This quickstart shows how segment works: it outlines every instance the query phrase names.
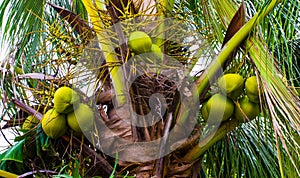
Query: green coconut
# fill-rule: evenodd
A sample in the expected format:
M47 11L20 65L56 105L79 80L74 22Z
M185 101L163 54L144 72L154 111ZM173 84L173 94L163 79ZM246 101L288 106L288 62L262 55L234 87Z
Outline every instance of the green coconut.
M237 120L241 122L245 122L247 120L251 120L260 114L260 109L259 104L252 102L251 102L247 96L244 96L244 97L238 100L239 106L235 106L235 110L234 115Z
M36 118L31 115L27 117L24 122L22 126L22 129L25 130L31 130L33 128L40 122L39 119Z
M75 132L82 133L90 130L93 128L94 120L94 114L92 110L88 105L81 103L75 108L74 112L69 113L67 116L67 122L71 129L75 131Z
M252 76L248 78L247 77L245 84L246 93L250 101L257 103L259 103L259 93L258 89L259 90L257 81L256 76Z
M156 44L152 44L151 48L151 52L161 53L162 52L160 47Z
M222 93L231 98L234 99L238 98L242 93L244 88L244 80L242 76L238 74L226 74L219 78L219 79L217 83L218 87L220 88Z
M60 137L60 136L64 135L67 129L67 124L65 115L63 114L58 113L55 109L49 109L44 115L42 119L42 128L46 135L51 138L55 139Z
M139 31L134 31L136 32L132 32L129 37L129 46L132 51L137 54L139 54L146 53L151 51L152 44L152 40L151 39L145 32Z
M228 119L233 115L234 109L234 104L232 101L232 100L221 94L214 94L207 102L206 110L207 113L204 112L204 114L207 114L208 112L209 118L211 118L214 120L208 120L211 122L224 121Z
M163 54L160 47L156 44L152 44L151 48L151 52L155 53L154 54L154 60L157 60L155 61L161 63L162 62Z
M57 89L54 95L54 107L57 112L60 113L66 114L72 112L74 108L73 108L74 106L73 105L79 102L79 95L72 89L68 87L59 87L61 88Z

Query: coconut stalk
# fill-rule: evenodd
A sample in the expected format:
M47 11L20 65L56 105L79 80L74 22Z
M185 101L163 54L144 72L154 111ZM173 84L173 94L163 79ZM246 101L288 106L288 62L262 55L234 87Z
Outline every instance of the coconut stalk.
M204 139L200 140L196 147L195 147L188 152L183 159L183 160L190 161L195 160L201 156L201 155L218 141L224 137L227 133L235 129L239 124L239 123L237 120L233 119L229 121L228 121L223 124L216 130L211 132L211 134L207 135Z
M99 20L99 16L97 10L97 9L101 10L105 10L105 5L99 2L94 5L91 0L82 0L83 3L91 20L95 33L96 32L98 40L99 40L99 45L101 48L105 57L106 57L106 62L110 64L117 64L121 61L117 58L117 56L112 53L114 50L112 46L104 42L108 39L104 38L104 34L100 35L103 31L104 27L103 23ZM113 86L116 94L116 107L121 106L128 102L127 100L128 100L127 96L124 92L129 90L126 90L126 84L124 78L124 74L125 74L121 66L109 65L108 66L112 81Z
M252 17L230 40L226 43L217 57L212 63L203 75L200 76L196 81L197 86L197 90L200 95L200 99L203 98L206 93L205 91L209 85L209 83L213 81L223 65L226 63L228 58L231 54L242 42L259 22L281 1L276 0L272 0L269 5L264 8L259 12ZM233 130L238 124L231 124L236 126L234 127L228 127L225 131L223 124L216 132L214 138L208 140L207 142L205 137L203 140L206 144L202 144L202 141L194 147L185 155L183 159L187 161L191 161L195 160L200 156L212 145L222 138L229 132ZM226 123L230 123L234 121L229 121ZM183 116L181 119L186 120ZM206 137L209 138L210 136Z

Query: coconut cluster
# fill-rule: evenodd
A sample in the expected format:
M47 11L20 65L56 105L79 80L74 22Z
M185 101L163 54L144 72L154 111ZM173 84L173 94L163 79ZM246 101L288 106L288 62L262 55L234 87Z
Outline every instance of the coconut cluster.
M156 44L153 43L152 40L149 35L144 32L140 31L133 31L129 36L129 38L128 43L130 48L135 54L139 54L151 52L158 53L158 56L161 52L161 51L160 47Z
M55 139L60 137L65 134L69 127L70 128L77 133L81 134L84 132L92 129L94 120L94 114L91 108L87 105L83 103L80 103L80 98L77 92L72 89L68 87L61 87L57 89L54 95L54 108L50 109L43 115L42 122L42 128L46 135L51 138Z
M257 80L255 76L247 77L246 82L241 75L237 74L226 74L219 78L216 84L220 92L213 94L207 101L203 103L201 110L203 118L206 121L215 122L220 120L225 121L230 118L234 118L240 122L244 122L252 119L259 115L260 111L259 102L259 90Z

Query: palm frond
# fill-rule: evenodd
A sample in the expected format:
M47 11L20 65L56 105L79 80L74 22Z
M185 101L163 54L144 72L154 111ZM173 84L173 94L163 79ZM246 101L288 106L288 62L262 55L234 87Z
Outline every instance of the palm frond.
M11 48L7 50L9 50L13 53L15 60L13 64L26 67L25 72L30 71L32 68L31 63L32 65L31 59L36 53L42 39L46 36L41 32L46 28L43 23L43 20L52 21L56 18L57 14L54 10L50 9L45 0L36 1L30 0L14 2L7 0L2 2L0 9L0 26L4 26L3 35L1 43L3 44L5 43ZM73 8L76 14L80 14L86 20L86 12L82 5L81 1L73 1L72 8L69 1L54 1L53 3L60 5L68 9ZM22 55L30 60L24 64L19 63Z
M16 46L15 52L16 56L16 64L21 56L26 51L32 55L33 55L34 51L37 47L39 43L39 37L34 32L38 31L41 26L41 22L37 16L42 17L44 13L44 9L45 1L41 1L39 5L37 5L37 2L32 0L15 2L7 1L6 0L1 4L0 11L0 26L4 25L4 29L3 33L4 35L2 43L4 42L8 42L10 46ZM34 26L31 24L36 24Z
M275 56L271 59L276 63L282 64L281 69L283 73L282 75L286 78L290 85L299 85L299 79L297 80L299 76L299 67L294 64L298 62L294 52L296 51L292 48L297 48L297 41L299 41L300 33L299 26L300 22L299 13L299 1L283 1L281 5L277 7L273 13L270 13L268 17L263 21L261 25L264 30L262 31L263 37L270 48L270 52ZM256 2L254 5L255 7L260 8L262 4ZM256 10L252 8L253 14Z
M20 31L18 39L23 40L27 37L29 42L24 44L22 55L18 59L18 51L16 52L12 49L12 51L1 64L1 79L0 84L3 100L3 108L4 112L1 113L1 117L15 118L15 119L20 120L18 112L12 101L14 97L31 106L35 106L43 113L42 109L45 109L50 101L51 95L53 95L53 87L65 84L61 83L61 79L66 77L71 78L74 74L70 73L66 76L65 75L74 61L74 58L78 59L81 52L84 35L82 36L72 30L72 26L58 15L57 12L52 9L47 9L55 15L46 14L50 16L45 17L43 14L39 16L31 11L27 15L36 20L39 25L33 27L39 30L27 29L28 30L33 30L27 36L26 31ZM49 80L44 77L35 78L37 75L44 76L48 75L55 80ZM12 36L8 36L6 40L10 40L10 44L16 42ZM10 29L4 33L8 34L12 33L10 30L15 30L16 29ZM46 103L41 109L40 107L40 103ZM43 11L48 8L43 7ZM14 15L12 11L9 15ZM37 4L33 4L35 8ZM15 124L20 126L20 123ZM6 24L11 28L13 27ZM20 24L14 24L17 26Z

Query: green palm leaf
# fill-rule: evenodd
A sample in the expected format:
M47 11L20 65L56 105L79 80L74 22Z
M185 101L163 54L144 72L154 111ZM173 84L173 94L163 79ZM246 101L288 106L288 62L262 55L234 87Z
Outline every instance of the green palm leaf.
M25 52L31 53L32 56L34 52L33 49L36 49L39 43L39 36L34 33L39 30L42 24L38 17L42 17L44 13L44 9L45 1L40 1L38 7L36 4L37 2L32 0L22 1L18 1L14 2L6 0L0 5L0 26L5 25L3 33L4 33L4 37L2 39L6 42L8 41L10 46L17 46L18 47L15 52L16 54L16 63L18 63L18 60L21 56Z

